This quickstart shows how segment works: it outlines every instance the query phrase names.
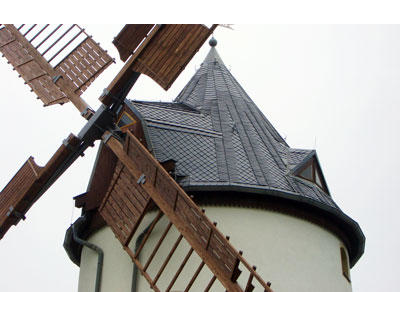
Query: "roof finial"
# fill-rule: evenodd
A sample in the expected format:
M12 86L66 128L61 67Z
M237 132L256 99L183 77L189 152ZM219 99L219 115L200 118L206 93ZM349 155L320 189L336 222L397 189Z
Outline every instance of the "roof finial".
M215 47L217 44L217 40L213 37L212 37L209 42L209 44L211 47Z

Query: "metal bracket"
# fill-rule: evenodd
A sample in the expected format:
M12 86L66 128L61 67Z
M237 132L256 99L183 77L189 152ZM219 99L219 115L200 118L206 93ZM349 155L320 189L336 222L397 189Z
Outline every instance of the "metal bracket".
M68 138L67 138L63 140L62 144L72 152L76 149L76 148L71 145L68 140Z
M146 176L143 174L142 174L137 181L138 184L143 184L141 185L145 184L146 180Z
M89 120L79 133L78 136L83 142L92 144L96 140L101 139L101 137L104 133L106 131L113 128L114 122L113 114L106 106L102 104L99 108Z
M113 135L112 133L108 133L107 135L103 137L102 141L105 145Z
M94 114L93 108L92 110L90 107L88 107L83 111L81 112L81 116L88 119L89 120Z
M55 83L63 76L61 75L57 75L52 78L53 83Z
M15 218L25 220L26 218L24 214L23 216L23 214L19 212L14 210L13 206L10 206L8 212L7 211L6 216L10 216L15 217Z
M104 89L101 95L100 94L100 98L104 97L108 95L109 95L110 91L108 89Z

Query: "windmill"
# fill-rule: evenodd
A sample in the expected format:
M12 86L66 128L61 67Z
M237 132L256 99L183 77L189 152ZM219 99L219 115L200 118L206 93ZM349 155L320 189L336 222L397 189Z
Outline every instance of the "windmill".
M256 282L263 290L270 291L269 285L259 276L255 270L230 243L170 175L174 168L173 162L165 162L163 166L150 154L140 136L141 128L139 120L124 112L125 97L132 88L140 74L146 74L167 90L187 63L216 27L209 28L201 25L128 25L123 28L114 41L125 64L116 77L104 91L100 99L103 105L95 113L80 96L113 60L80 26L44 26L40 28L35 25L4 25L0 30L0 50L20 75L46 106L70 101L88 121L77 136L70 134L54 155L44 167L39 167L30 157L0 194L0 217L1 237L23 218L31 206L94 141L101 139L105 147L117 160L115 170L109 176L110 184L107 188L107 197L98 210L135 264L154 290L162 290L156 284L163 270L153 276L146 272L146 263L139 262L140 245L135 253L128 245L146 213L156 204L159 212L154 221L153 228L162 216L170 221L170 225L179 231L178 244L183 238L190 246L187 257L197 254L201 260L199 267L188 281L188 291L202 268L206 265L213 274L205 290L209 290L217 279L229 291L252 291ZM119 181L131 183L130 189L123 195L138 194L145 198L141 205L131 205L131 198L117 206L110 204L113 194L121 194ZM176 275L165 290L170 290L187 261L186 257L177 268ZM237 281L242 271L247 271L248 277L241 287ZM77 197L78 204L83 197ZM170 257L166 257L166 265Z

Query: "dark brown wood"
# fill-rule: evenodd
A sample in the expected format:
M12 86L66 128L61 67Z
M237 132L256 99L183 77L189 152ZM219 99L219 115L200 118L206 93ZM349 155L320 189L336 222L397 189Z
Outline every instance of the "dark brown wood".
M254 289L254 285L252 283L253 277L254 277L252 273L251 273L248 279L248 280L247 284L245 288L245 292L252 292Z
M129 57L136 49L141 42L145 39L150 30L156 25L152 24L126 24L123 28L118 35L114 38L113 43L118 50L120 55L121 60L125 62Z
M124 172L124 166L120 163L118 163L114 171L108 191L104 196L102 204L99 209L100 215L105 215L104 218L109 226L116 226L122 230L117 235L117 237L124 245L128 245L130 241L140 224L144 216L151 206L150 198L143 190L140 186L131 179L133 177L128 173ZM110 221L115 219L115 222Z
M143 51L137 58L137 62L134 64L133 69L138 72L146 74L154 80L167 91L193 56L212 32L215 27L212 30L202 25L197 25L193 24L189 25L179 24L177 25L169 24L163 26Z
M101 146L93 173L91 177L91 181L89 185L89 190L86 197L85 204L83 211L86 211L96 209L100 206L103 199L107 191L114 173L114 170L117 162L117 158L110 149L106 146Z
M16 40L14 36L9 32L7 28L3 27L4 28L0 29L0 48Z
M242 271L239 268L240 261L239 258L236 258L234 268L232 272L231 279L234 282L236 282L240 275Z

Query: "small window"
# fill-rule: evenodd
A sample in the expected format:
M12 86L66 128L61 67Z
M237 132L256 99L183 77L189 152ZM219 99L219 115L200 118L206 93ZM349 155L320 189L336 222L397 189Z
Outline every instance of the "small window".
M299 175L300 176L308 180L313 181L313 170L312 165L310 165L304 169Z
M316 184L323 190L327 193L329 194L325 184L324 183L322 175L320 169L316 160L315 159L311 159L303 168L298 171L297 176L312 182Z
M122 129L128 127L132 125L136 122L128 113L124 111L120 117L117 123L117 126Z
M340 251L341 256L342 272L344 277L350 282L351 282L350 277L350 271L347 254L345 249L342 247L341 246Z

